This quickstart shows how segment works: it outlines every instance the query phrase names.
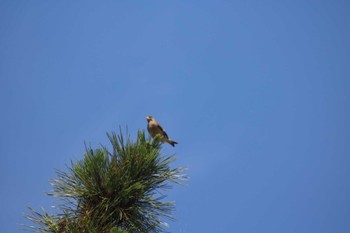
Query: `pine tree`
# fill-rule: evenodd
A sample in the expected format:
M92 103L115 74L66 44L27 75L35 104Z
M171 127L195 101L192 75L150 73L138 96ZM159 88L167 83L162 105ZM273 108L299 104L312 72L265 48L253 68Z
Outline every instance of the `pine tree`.
M53 191L49 195L59 199L61 204L57 207L58 213L50 214L44 209L39 212L29 207L31 213L25 217L35 224L34 226L26 226L28 230L36 232L52 232L56 233L67 232L97 233L162 232L168 224L162 221L167 219L174 220L171 215L174 208L174 202L163 201L165 196L163 192L171 187L171 183L182 184L181 180L187 179L182 173L186 168L171 168L170 163L175 160L175 156L166 156L162 154L162 145L157 136L153 141L150 137L146 137L144 131L138 131L136 142L132 142L129 135L125 138L120 130L119 136L115 133L107 134L112 147L111 152L105 147L94 149L87 147L83 159L74 163L72 162L67 171L57 170L58 178L52 180Z

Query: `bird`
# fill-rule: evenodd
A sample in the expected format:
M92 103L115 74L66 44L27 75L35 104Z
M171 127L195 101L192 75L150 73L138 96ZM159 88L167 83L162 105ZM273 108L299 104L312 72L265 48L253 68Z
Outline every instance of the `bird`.
M147 128L147 129L149 133L153 138L157 135L161 135L161 139L159 139L163 142L166 142L175 147L175 144L179 144L178 143L170 139L165 131L161 126L155 119L155 118L151 116L147 116L146 119L148 123Z

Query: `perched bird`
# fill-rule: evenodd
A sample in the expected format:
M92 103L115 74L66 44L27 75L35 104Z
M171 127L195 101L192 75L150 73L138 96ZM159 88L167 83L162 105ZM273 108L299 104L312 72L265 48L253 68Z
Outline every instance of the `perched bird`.
M175 144L179 144L178 143L170 139L165 131L155 119L151 116L147 116L146 119L148 122L147 129L150 134L153 138L157 135L159 134L161 137L161 139L159 139L163 142L166 142L173 146L174 148Z

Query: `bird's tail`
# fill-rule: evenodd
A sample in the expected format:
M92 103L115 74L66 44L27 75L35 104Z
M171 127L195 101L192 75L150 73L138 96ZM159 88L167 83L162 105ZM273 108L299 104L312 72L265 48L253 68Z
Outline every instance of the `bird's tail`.
M168 138L167 142L174 147L175 147L175 144L179 144L178 143L169 139Z

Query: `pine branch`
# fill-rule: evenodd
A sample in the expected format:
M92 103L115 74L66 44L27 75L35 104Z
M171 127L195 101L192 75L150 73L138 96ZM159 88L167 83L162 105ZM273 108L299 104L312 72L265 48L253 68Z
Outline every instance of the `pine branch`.
M145 135L144 131L139 131L136 142L131 142L129 135L125 139L121 131L119 135L112 133L107 135L112 146L111 152L105 147L94 149L86 147L86 152L83 159L71 164L68 171L56 170L58 178L51 180L53 191L48 194L61 200L62 204L57 207L62 213L49 215L44 209L41 214L30 208L31 214L25 217L37 225L28 227L37 232L117 232L121 231L130 232L162 232L167 224L160 220L166 218L173 221L172 214L174 203L163 201L166 196L163 192L171 187L171 183L182 184L181 180L186 180L186 176L182 174L185 168L171 168L170 164L175 160L175 156L164 156L161 152L162 145L157 137L153 140Z

